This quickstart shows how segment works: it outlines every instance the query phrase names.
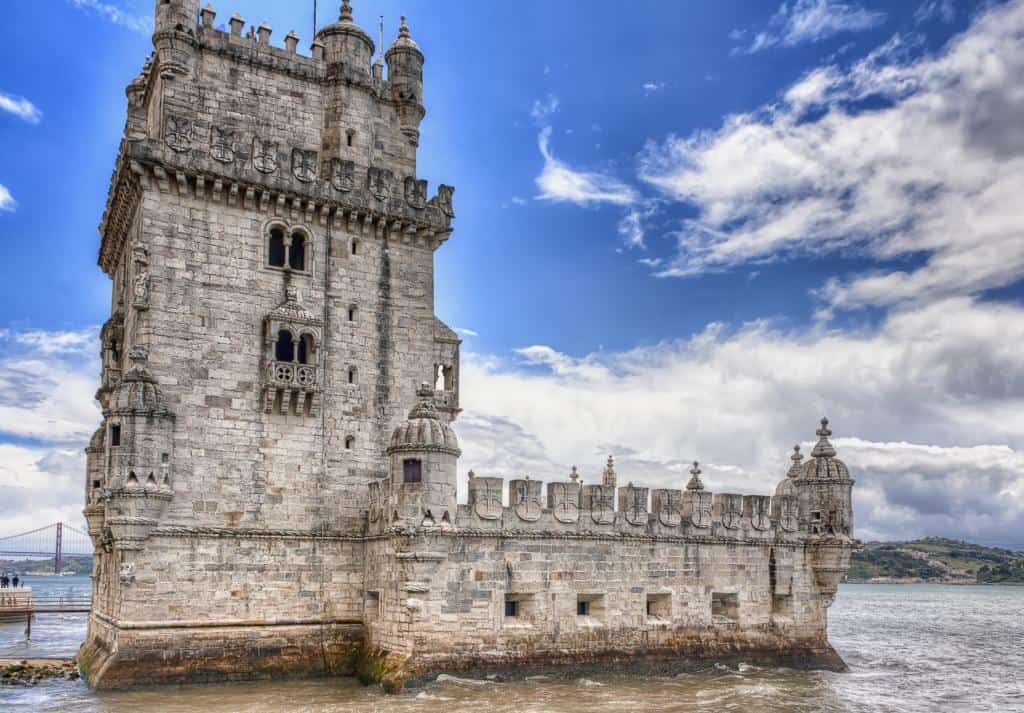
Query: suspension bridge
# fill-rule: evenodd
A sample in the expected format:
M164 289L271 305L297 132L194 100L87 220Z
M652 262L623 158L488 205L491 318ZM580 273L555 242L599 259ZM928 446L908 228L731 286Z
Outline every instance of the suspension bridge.
M93 556L93 545L87 533L65 523L59 522L29 531L0 538L0 558L18 557L23 558L53 558L54 574L60 574L64 558L68 556Z

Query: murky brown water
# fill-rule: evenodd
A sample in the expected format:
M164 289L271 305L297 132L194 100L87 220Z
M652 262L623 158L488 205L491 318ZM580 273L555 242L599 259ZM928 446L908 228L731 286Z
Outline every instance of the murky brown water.
M80 683L51 682L32 689L0 690L0 708L6 710L57 711L68 713L123 713L154 710L168 713L393 712L493 713L541 711L600 713L604 711L742 711L749 713L832 711L923 713L991 711L1024 711L1024 588L920 585L845 585L832 611L831 640L852 669L848 673L806 672L742 666L736 671L712 665L707 671L668 678L643 678L614 675L518 681L471 681L445 677L421 690L393 697L349 680L270 682L155 688L129 692L94 693Z

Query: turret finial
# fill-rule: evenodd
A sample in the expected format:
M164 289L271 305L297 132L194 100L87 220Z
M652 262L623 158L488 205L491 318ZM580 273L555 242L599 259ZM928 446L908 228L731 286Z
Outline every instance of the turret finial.
M602 485L606 487L616 487L617 477L614 467L614 459L612 455L609 455L607 461L606 466L603 472Z
M798 478L801 473L801 468L803 457L799 444L793 446L794 453L791 457L792 464L787 474L789 478Z
M353 14L351 5L350 0L343 0L340 10L340 20L344 22L344 21L353 22Z
M571 471L570 476L569 476L572 482L576 482L580 478L576 465L573 465Z
M699 476L702 472L697 461L693 461L693 466L689 471L692 477L686 487L687 490L695 491L696 490L703 490L704 486Z
M833 434L829 427L829 420L823 417L820 423L820 427L815 434L819 436L819 440L813 450L811 455L816 458L823 457L835 457L836 451L827 438Z
M407 19L405 15L402 15L400 20L399 37L407 38L411 37L410 31L407 23Z

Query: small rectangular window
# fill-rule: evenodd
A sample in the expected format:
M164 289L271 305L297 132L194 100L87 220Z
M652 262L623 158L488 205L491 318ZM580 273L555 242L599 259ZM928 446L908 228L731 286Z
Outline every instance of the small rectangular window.
M99 489L101 484L99 480L94 480L93 479L92 484L93 489Z
M405 483L418 483L422 482L422 464L420 459L405 459L403 462L403 479Z
M714 592L712 595L712 618L715 623L736 623L739 619L739 605L738 594L734 593L726 593Z
M510 599L506 598L505 605L505 616L511 618L519 617L519 602L514 599Z
M577 616L589 616L590 606L588 601L578 600L577 603Z
M646 613L648 617L662 619L671 619L671 593L648 593L646 600Z
M120 425L116 424L112 424L110 428L110 434L111 446L115 447L120 446L121 442L121 429Z

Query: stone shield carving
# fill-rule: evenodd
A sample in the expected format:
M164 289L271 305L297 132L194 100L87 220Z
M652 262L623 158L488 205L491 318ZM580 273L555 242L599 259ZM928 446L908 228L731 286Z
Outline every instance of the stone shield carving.
M529 522L533 522L539 519L542 511L541 490L541 481L523 480L512 480L510 484L510 503L519 519Z
M749 504L749 514L753 528L760 531L765 531L769 529L771 525L770 510L770 498L767 496L748 496L747 500Z
M682 522L682 493L678 490L655 490L652 494L652 506L660 524L666 527L678 527Z
M742 495L724 494L720 496L722 499L722 513L721 517L723 526L728 529L738 529L742 520Z
M370 167L368 170L368 188L370 192L374 197L383 202L390 200L392 192L393 172L387 169L382 169L378 167Z
M548 494L549 506L555 519L559 522L568 524L577 522L579 518L579 507L580 485L576 483L549 483L548 488Z
M213 127L211 147L210 154L215 160L226 163L232 162L235 157L235 131L229 129L217 127Z
M613 524L615 515L614 504L615 487L611 486L589 485L584 487L584 495L585 507L589 512L592 521L597 524Z
M697 528L703 529L711 527L713 519L713 495L709 492L692 492L690 519L692 525Z
M331 184L334 189L340 192L349 192L355 187L355 180L354 176L355 162L353 161L334 158L331 162Z
M182 152L188 150L191 145L193 126L192 121L183 117L172 115L167 115L164 128L164 141L171 149L177 152Z
M253 144L252 160L254 168L263 173L272 173L277 170L278 164L278 143L254 137Z
M780 527L787 532L796 532L799 528L798 503L795 497L789 496L780 496L776 499L779 501L779 517Z
M292 152L292 173L300 182L309 182L314 180L317 175L317 152L314 150L306 150L295 148Z
M502 496L503 480L498 478L475 477L472 482L470 491L473 501L473 508L476 515L485 520L498 520L502 514Z
M413 176L409 176L405 178L404 188L405 192L405 199L410 206L417 209L421 209L425 207L427 199L427 191L428 189L426 180L418 180Z
M624 514L626 521L633 525L637 526L646 525L648 521L647 501L648 497L648 489L629 486L625 488L620 489L620 509Z

